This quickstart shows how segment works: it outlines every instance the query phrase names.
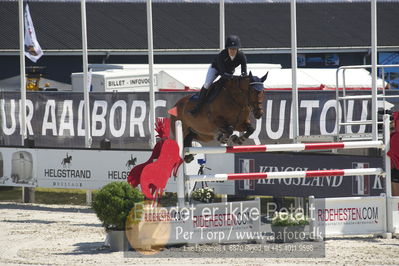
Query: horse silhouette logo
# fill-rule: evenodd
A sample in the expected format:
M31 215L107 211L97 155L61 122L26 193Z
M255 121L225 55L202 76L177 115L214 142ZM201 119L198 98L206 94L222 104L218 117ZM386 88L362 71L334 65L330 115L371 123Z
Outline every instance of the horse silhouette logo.
M61 165L64 167L68 166L69 167L71 163L72 159L72 156L68 155L68 153L67 153L65 158L62 159Z
M137 159L136 157L133 158L132 154L131 157L126 163L126 167L130 169L131 167L136 165Z

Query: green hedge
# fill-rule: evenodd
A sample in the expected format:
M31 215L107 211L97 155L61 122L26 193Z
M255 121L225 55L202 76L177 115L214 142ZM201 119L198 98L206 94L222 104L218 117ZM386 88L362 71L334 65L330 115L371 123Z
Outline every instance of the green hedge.
M144 195L137 189L132 187L126 182L113 182L106 185L101 189L97 192L93 200L92 206L97 216L103 224L106 230L125 230L125 223L130 211L131 211L135 204L144 200Z

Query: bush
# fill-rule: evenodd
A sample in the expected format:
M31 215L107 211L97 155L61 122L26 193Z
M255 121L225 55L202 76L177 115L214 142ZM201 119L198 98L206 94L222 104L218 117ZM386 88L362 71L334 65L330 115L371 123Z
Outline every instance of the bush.
M103 224L106 230L125 230L125 223L130 211L131 211L135 204L144 200L144 195L137 189L132 187L126 182L111 182L98 191L95 196L93 201L92 206L97 216Z
M209 203L213 201L215 195L213 189L208 187L204 187L206 188L200 188L193 191L191 195L192 199L194 199L194 200L206 203Z
M309 224L309 223L305 215L301 212L293 214L294 213L280 212L275 212L273 217L272 220L272 225L275 226L296 226L305 225Z

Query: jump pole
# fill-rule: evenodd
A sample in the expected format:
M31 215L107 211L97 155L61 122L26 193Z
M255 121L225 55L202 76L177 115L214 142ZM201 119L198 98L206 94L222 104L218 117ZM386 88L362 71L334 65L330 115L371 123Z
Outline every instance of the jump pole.
M304 143L282 144L258 145L251 145L235 146L227 147L223 146L217 147L190 147L185 149L185 154L197 154L201 153L206 154L238 153L255 152L269 152L292 151L319 150L344 149L355 149L376 148L380 149L385 147L383 141L359 141L355 142L337 142L315 143Z
M324 170L297 171L277 172L244 173L221 174L201 175L187 175L187 180L190 182L208 182L217 181L240 180L247 180L270 179L299 178L317 177L338 176L346 176L369 175L383 175L384 173L383 169L379 168L359 168L357 169L346 169Z
M177 182L177 191L178 203L180 207L184 207L186 200L186 196L185 191L187 191L186 187L185 186L185 181L186 165L183 161L183 164L179 168L177 174L178 175ZM176 140L179 147L179 153L182 159L184 159L184 151L183 146L184 148L183 139L182 122L179 120L177 120L174 125L176 130L175 129Z

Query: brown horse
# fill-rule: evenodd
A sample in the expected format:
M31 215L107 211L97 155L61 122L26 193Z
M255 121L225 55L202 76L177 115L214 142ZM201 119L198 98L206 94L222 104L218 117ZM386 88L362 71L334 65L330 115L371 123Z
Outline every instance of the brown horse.
M263 116L263 109L262 107L264 95L263 90L263 82L267 79L267 74L261 78L254 76L250 72L249 76L242 77L240 76L233 76L229 78L220 80L216 83L223 83L221 88L217 96L212 102L204 104L200 111L195 117L191 115L189 111L194 108L196 102L190 101L191 95L184 97L177 102L174 108L176 108L175 112L176 116L172 115L172 126L176 120L182 120L184 143L184 147L191 147L191 141L196 140L206 142L212 141L216 137L223 144L227 143L229 139L238 144L242 144L255 130L251 124L250 117L251 110L257 120ZM194 159L193 155L187 155L184 159L188 163ZM235 130L241 132L246 132L240 137L232 134ZM214 84L209 91L215 88L218 84ZM171 129L174 130L174 125Z

